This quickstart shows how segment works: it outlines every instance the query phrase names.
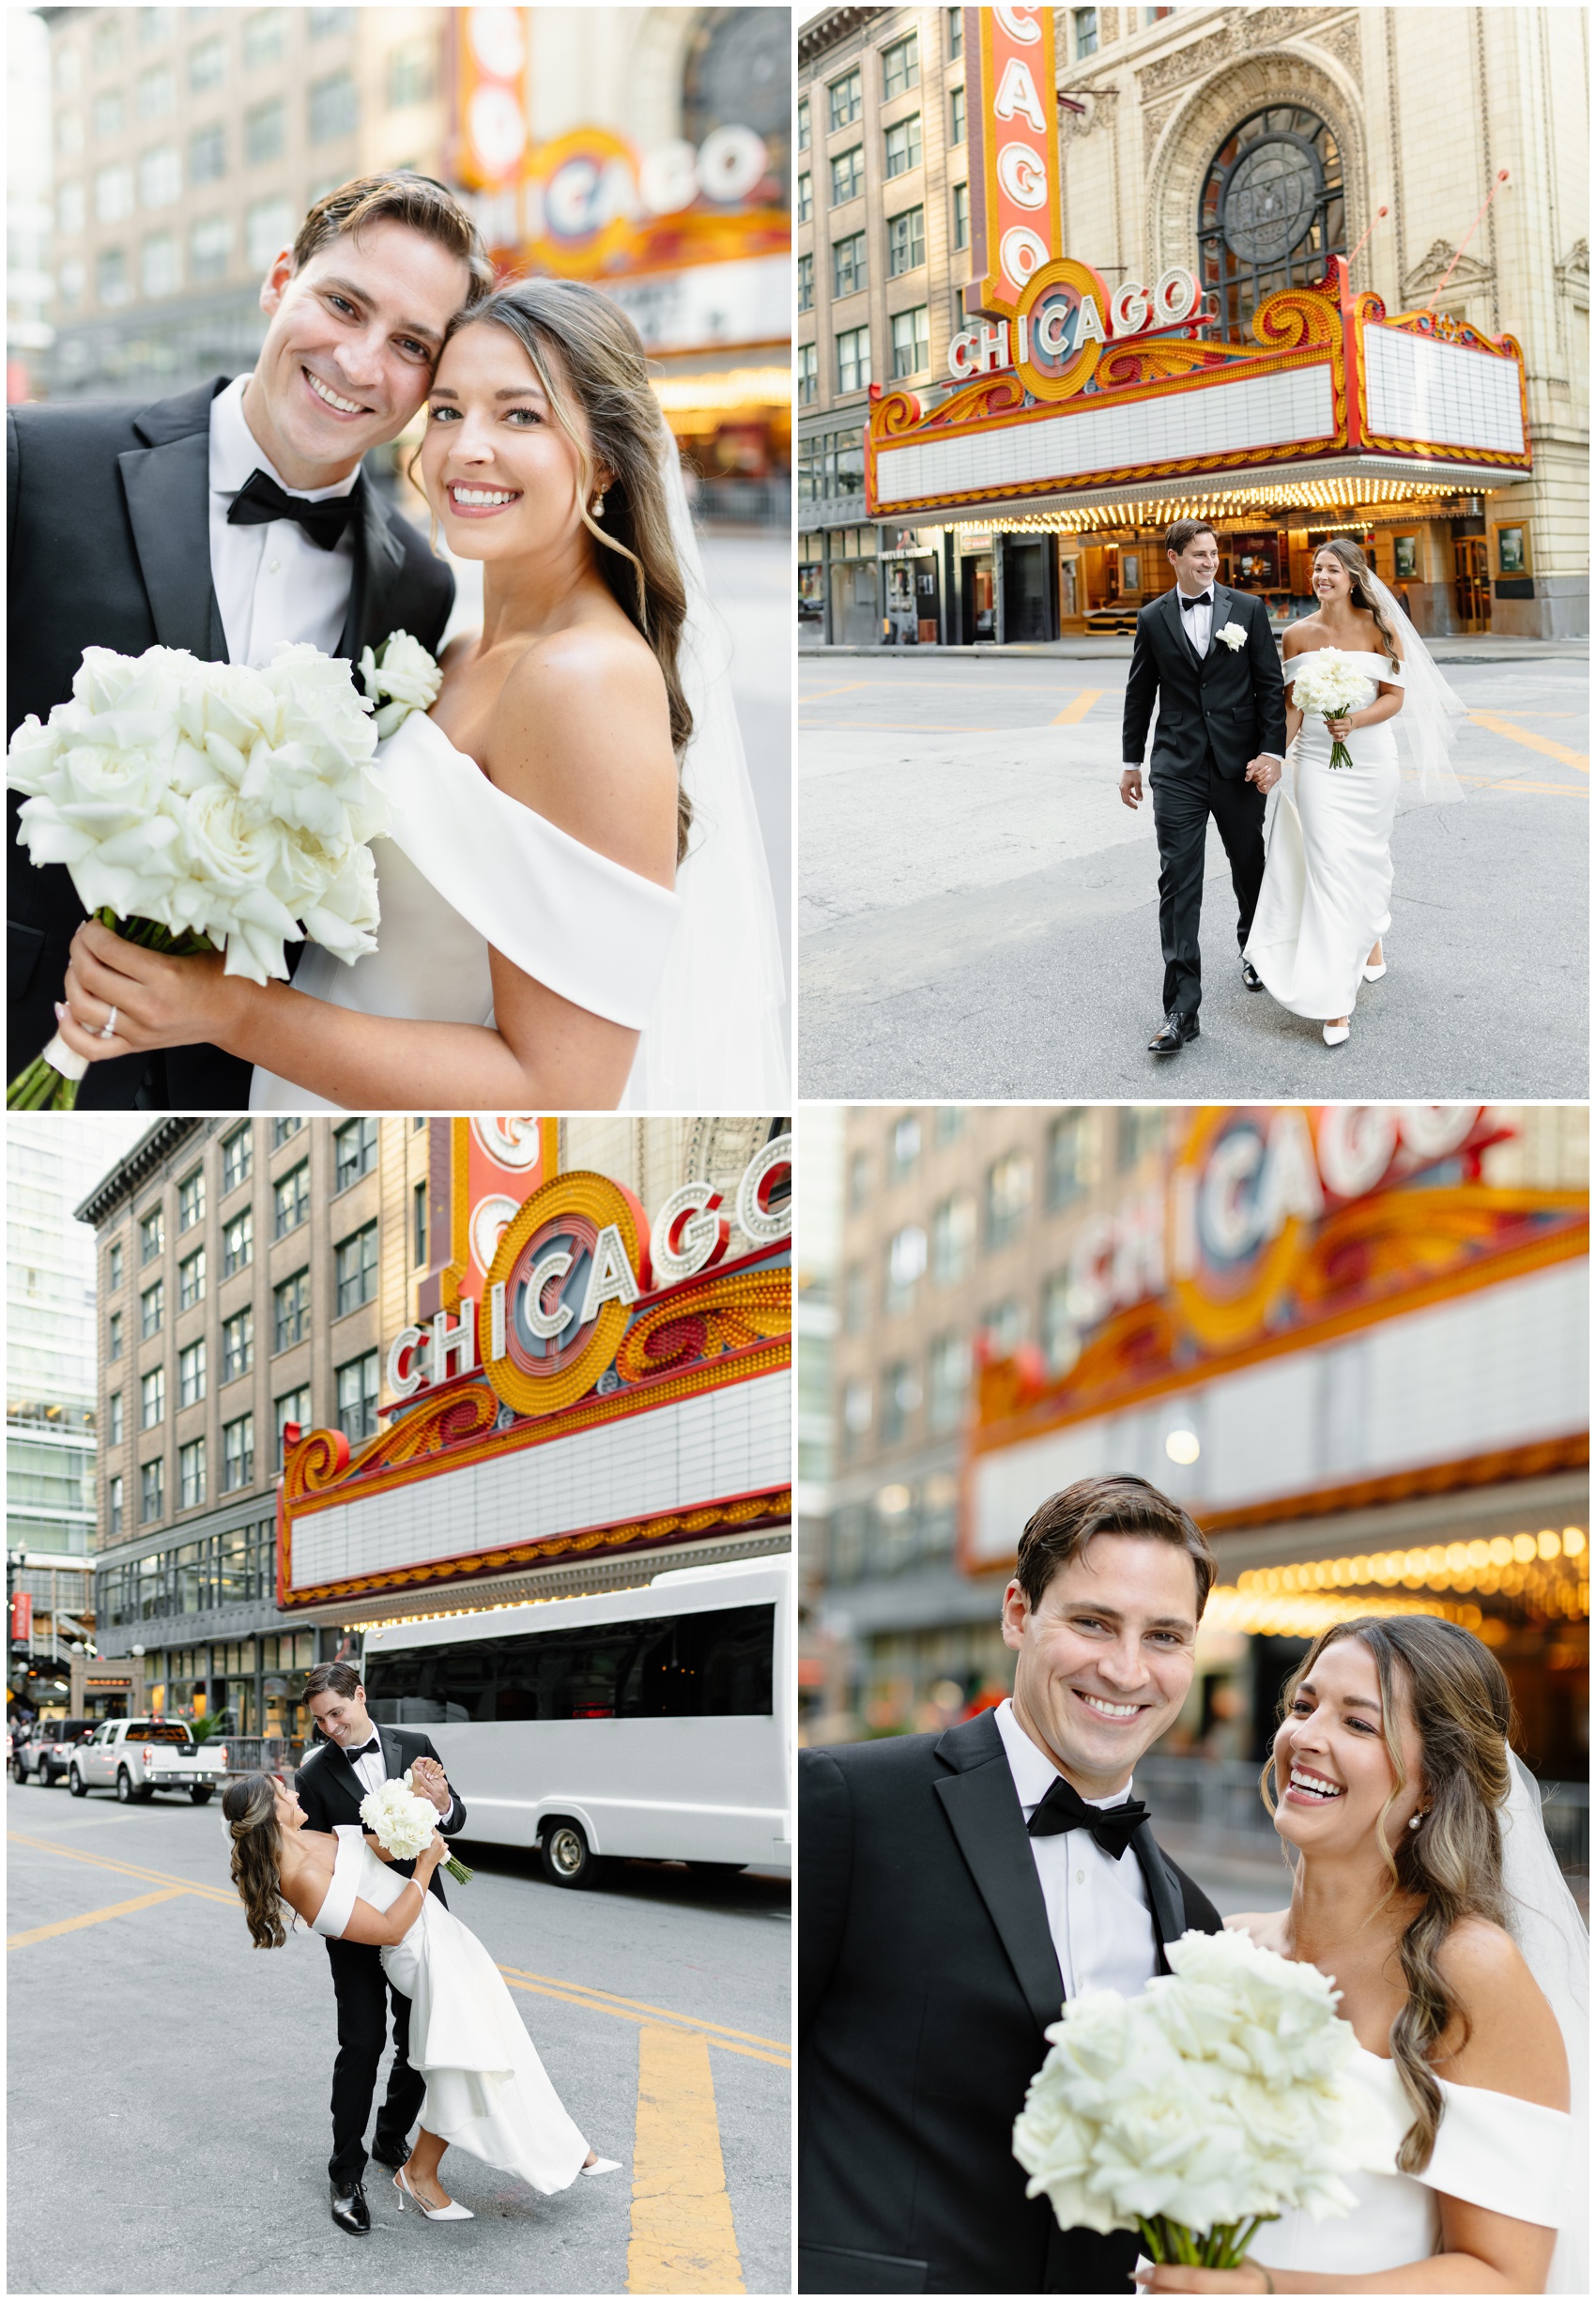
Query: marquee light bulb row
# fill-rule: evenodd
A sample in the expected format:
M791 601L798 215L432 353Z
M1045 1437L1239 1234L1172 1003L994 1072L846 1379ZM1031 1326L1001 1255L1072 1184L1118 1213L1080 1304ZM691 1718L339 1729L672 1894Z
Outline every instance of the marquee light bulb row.
M1252 1635L1312 1638L1339 1622L1368 1616L1389 1617L1422 1615L1452 1619L1480 1635L1498 1629L1498 1625L1486 1622L1479 1608L1435 1598L1345 1598L1315 1594L1273 1597L1223 1585L1213 1589L1204 1612L1203 1629Z
M1450 486L1402 482L1328 481L1281 483L1268 488L1111 504L1090 504L1055 512L1016 514L997 519L958 523L957 533L1090 532L1097 529L1166 526L1180 518L1245 519L1291 509L1316 511L1368 509L1372 516L1378 505L1435 507L1456 493Z

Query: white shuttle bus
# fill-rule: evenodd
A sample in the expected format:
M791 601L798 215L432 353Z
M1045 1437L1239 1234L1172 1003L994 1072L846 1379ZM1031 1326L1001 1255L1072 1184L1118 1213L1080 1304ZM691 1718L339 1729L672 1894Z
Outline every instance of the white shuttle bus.
M792 1571L790 1557L663 1572L645 1587L375 1630L366 1636L362 1667L370 1714L379 1724L424 1726L468 1809L467 1836L541 1849L545 1876L566 1887L589 1882L603 1856L682 1860L704 1871L791 1866Z

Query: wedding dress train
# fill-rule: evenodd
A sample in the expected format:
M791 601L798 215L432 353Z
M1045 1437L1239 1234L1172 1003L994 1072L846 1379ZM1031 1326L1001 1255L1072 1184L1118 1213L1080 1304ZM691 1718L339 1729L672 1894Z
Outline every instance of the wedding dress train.
M1306 715L1287 762L1295 766L1295 802L1282 776L1270 792L1265 828L1266 871L1245 954L1276 1001L1301 1017L1323 1021L1353 1014L1365 959L1390 925L1391 834L1401 776L1392 721L1358 729L1345 740L1352 764L1330 768L1332 742L1323 717ZM1366 674L1369 688L1354 709L1367 708L1381 683L1402 685L1404 672L1386 656L1359 651L1339 651ZM1314 659L1317 652L1289 658L1284 667L1287 686Z
M581 2169L590 2148L557 2095L503 1980L483 1944L429 1891L421 1914L398 1944L381 1948L382 1964L393 1987L411 2001L408 2060L428 2083L418 2122L450 2145L520 2177L545 2196L568 2188ZM360 1898L380 1912L391 1906L408 1880L371 1852L359 1825L340 1825L332 1880L312 1927L328 1938L340 1939Z

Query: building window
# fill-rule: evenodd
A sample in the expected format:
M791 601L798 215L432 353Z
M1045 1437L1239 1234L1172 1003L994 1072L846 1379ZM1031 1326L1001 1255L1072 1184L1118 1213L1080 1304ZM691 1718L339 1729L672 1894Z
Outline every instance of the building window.
M92 46L93 70L98 74L112 69L120 63L122 51L120 10L102 15L95 26Z
M1218 317L1205 331L1224 340L1239 340L1257 307L1271 294L1324 276L1329 256L1345 252L1345 218L1341 154L1331 130L1310 110L1285 102L1251 113L1228 134L1210 163L1198 206L1199 279L1217 303Z
M244 141L246 164L253 166L271 161L281 156L285 145L285 104L282 97L274 97L247 110L244 115Z
M1097 53L1098 42L1098 12L1096 8L1077 8L1072 11L1072 23L1075 58L1080 61Z
M108 1320L107 1355L110 1360L119 1359L123 1351L123 1313L119 1311L111 1313Z
M253 1414L246 1415L223 1426L223 1491L227 1494L250 1486L253 1478Z
M103 144L119 136L123 131L125 124L125 102L121 88L111 88L98 92L93 102L92 115L94 138L97 145Z
M871 1169L869 1154L863 1150L853 1152L849 1168L849 1211L860 1212L868 1202L870 1193Z
M921 1385L912 1367L901 1361L888 1365L883 1373L881 1439L884 1447L898 1444L906 1437L910 1419L921 1404Z
M805 253L797 255L797 309L800 314L810 313L814 307L814 261L812 253Z
M206 1500L206 1441L202 1436L179 1448L180 1509L187 1510L202 1507Z
M303 1117L295 1115L277 1118L272 1121L272 1148L274 1152L301 1131L305 1123Z
M1136 1164L1145 1152L1159 1148L1162 1141L1163 1112L1159 1106L1126 1105L1121 1107L1117 1115L1117 1164L1119 1171L1126 1172Z
M867 327L839 332L836 338L836 369L838 392L848 392L865 390L870 383L870 360L869 331Z
M374 1299L376 1290L377 1258L377 1224L374 1221L335 1248L336 1293L336 1315L342 1316Z
M245 22L243 57L246 69L253 72L278 61L284 53L284 23L283 12L274 8L261 11Z
M1032 1193L1032 1161L1028 1154L1013 1150L989 1168L986 1180L986 1245L989 1252L1004 1247L1019 1235L1029 1214Z
M224 127L220 123L213 123L192 132L189 145L189 169L191 185L195 186L221 179L226 173ZM198 261L193 242L199 228L197 223L191 233L191 252ZM225 239L230 242L232 226L227 223ZM225 221L222 219L208 219L212 225Z
M843 1420L845 1431L851 1439L860 1439L868 1433L872 1419L872 1396L870 1382L865 1378L852 1378L845 1385L843 1396Z
M274 1237L283 1237L308 1220L310 1197L309 1163L306 1159L276 1182L273 1188L274 1206Z
M947 55L949 61L957 60L962 54L962 8L951 8L945 11L947 22Z
M310 1278L308 1269L301 1269L281 1283L273 1291L274 1315L274 1352L280 1352L303 1341L310 1330Z
M293 212L285 197L274 196L250 205L245 213L246 261L253 271L265 271L292 242L294 235Z
M223 1327L223 1381L226 1383L238 1378L250 1371L253 1366L253 1307L247 1307L224 1322Z
M813 343L798 346L796 355L797 392L798 404L802 407L814 405L818 398L818 346Z
M887 129L884 141L885 173L888 180L916 169L921 164L921 118L916 113Z
M1046 1175L1047 1204L1050 1210L1058 1210L1073 1203L1098 1180L1091 1113L1083 1110L1068 1110L1051 1122L1047 1135Z
M806 171L799 174L796 179L794 222L801 224L811 221L813 214L812 175Z
M869 1323L869 1296L868 1275L865 1265L853 1263L846 1267L844 1288L844 1324L846 1332L856 1333L866 1331Z
M141 1428L147 1429L158 1426L164 1419L165 1371L163 1367L155 1367L143 1376L141 1386Z
M148 1339L161 1332L163 1325L164 1306L164 1280L158 1280L141 1296L141 1335L143 1339Z
M253 1209L246 1209L229 1222L223 1231L223 1269L224 1278L232 1275L247 1266L253 1259Z
M1026 1322L1024 1307L1018 1298L1011 1297L990 1307L983 1315L980 1326L991 1356L998 1358L1011 1358L1025 1339Z
M83 233L85 223L85 206L84 187L81 181L74 180L61 184L56 194L56 224L58 233L64 237L77 237Z
M796 109L796 147L799 152L808 151L811 144L811 113L809 100L806 97L799 100Z
M178 243L175 233L164 231L145 237L141 252L141 292L146 300L155 300L176 294L181 286L181 262Z
M920 79L917 33L911 32L882 50L883 100L889 100L918 85Z
M437 68L437 38L429 34L407 40L389 53L388 63L388 102L390 109L402 109L430 100L436 92Z
M833 295L838 299L863 291L867 284L867 256L866 233L858 232L833 244Z
M956 1283L967 1277L973 1266L976 1227L976 1208L974 1194L959 1190L942 1202L935 1209L932 1220L932 1272L938 1285Z
M835 207L862 194L864 187L863 146L855 146L831 159L831 203Z
M138 17L138 40L141 47L153 46L171 37L174 29L175 11L172 8L147 7L140 9Z
M204 1299L206 1291L206 1253L203 1248L196 1250L181 1262L178 1268L180 1311L186 1311Z
M124 1274L124 1247L118 1240L109 1248L106 1265L106 1283L108 1290L114 1291L121 1286Z
M412 1246L414 1266L418 1268L424 1267L427 1256L427 1184L423 1181L414 1185L412 1196Z
M862 72L856 68L828 86L828 113L830 131L834 132L859 120L862 109Z
M303 1435L312 1419L311 1388L306 1385L278 1398L274 1409L278 1444L279 1467L284 1461L289 1442L285 1434L289 1426L295 1426L299 1435Z
M377 1153L377 1120L372 1117L363 1117L350 1121L335 1130L335 1191L340 1192L376 1167Z
M961 1419L970 1378L970 1348L967 1341L961 1334L948 1333L932 1340L928 1356L928 1420L931 1431L941 1433L956 1427Z
M891 321L893 356L892 376L895 380L917 375L929 368L928 307L923 305L893 315Z
M164 1512L164 1461L159 1457L153 1461L144 1464L141 1470L141 1524L147 1525L160 1520Z
M119 1474L109 1479L107 1490L108 1509L108 1535L113 1542L124 1532L124 1480Z
M162 64L149 69L140 75L137 90L137 103L140 118L150 119L162 117L173 109L176 98L175 80L171 66Z
M307 10L310 36L314 40L347 31L353 26L356 11L351 8L317 8Z
M910 1112L895 1122L888 1134L888 1180L895 1184L906 1179L913 1172L919 1158L923 1141L921 1124L917 1115Z
M351 1444L361 1442L377 1434L377 1412L379 1355L374 1350L336 1370L337 1425Z
M927 1239L925 1230L916 1223L902 1227L892 1238L886 1249L883 1309L887 1316L901 1314L913 1308L917 1283L927 1267Z
M163 1209L157 1207L142 1220L139 1227L141 1266L146 1266L164 1250L164 1233Z
M888 277L896 277L923 266L926 261L924 207L917 207L889 219L887 224Z
M344 69L312 84L309 93L309 138L312 145L318 145L353 134L358 123L358 105L355 83L351 72Z
M950 144L956 146L965 143L967 132L966 109L966 87L961 84L950 90Z
M222 1146L222 1188L224 1196L251 1177L253 1169L253 1137L251 1127L246 1125L225 1139Z
M1080 1353L1080 1339L1070 1310L1074 1287L1067 1270L1053 1273L1045 1285L1042 1300L1041 1342L1050 1373L1057 1376L1068 1373Z
M178 1231L183 1233L204 1218L206 1206L204 1169L197 1169L178 1184Z
M183 1348L179 1354L179 1404L185 1407L202 1402L206 1396L207 1385L206 1343L203 1337Z
M203 40L190 51L188 60L188 81L191 91L197 93L221 85L225 78L226 54L224 40L219 36Z
M124 1436L124 1411L123 1393L119 1390L111 1396L109 1403L108 1444L114 1446L121 1444Z
M100 302L106 307L116 307L129 301L132 293L126 252L120 248L107 248L100 251L96 260L96 294Z
M953 241L956 249L967 249L970 244L971 232L969 187L967 183L959 183L952 187Z

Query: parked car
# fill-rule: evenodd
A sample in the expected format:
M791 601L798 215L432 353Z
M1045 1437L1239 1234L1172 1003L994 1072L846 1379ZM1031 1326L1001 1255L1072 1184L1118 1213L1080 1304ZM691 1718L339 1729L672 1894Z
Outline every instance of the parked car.
M69 1787L73 1796L84 1797L94 1787L113 1788L119 1802L148 1802L157 1790L185 1790L194 1804L205 1805L226 1778L227 1749L216 1740L197 1744L188 1726L179 1720L146 1717L131 1720L113 1719L97 1727L90 1738L71 1750L69 1765Z
M54 1718L38 1721L26 1740L19 1740L12 1764L14 1777L19 1784L25 1782L31 1772L44 1787L53 1787L67 1774L71 1749L92 1733L95 1721L85 1718Z

